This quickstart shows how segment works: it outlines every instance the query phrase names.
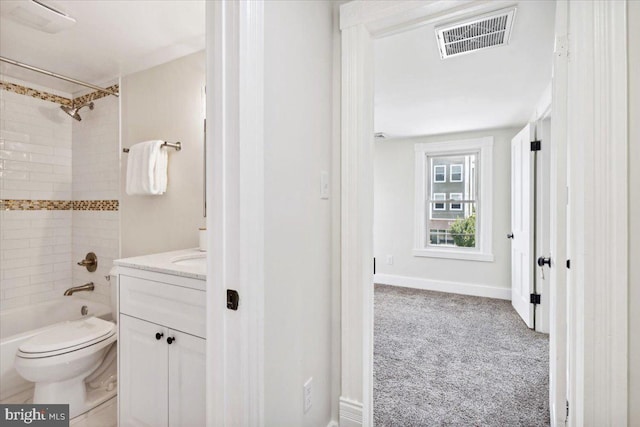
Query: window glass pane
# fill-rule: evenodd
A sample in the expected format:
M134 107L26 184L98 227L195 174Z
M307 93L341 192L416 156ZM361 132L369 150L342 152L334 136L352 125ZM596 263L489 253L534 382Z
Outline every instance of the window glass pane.
M477 243L476 222L477 192L476 188L477 184L477 154L469 154L434 156L429 156L428 164L432 170L429 176L433 177L428 184L426 226L426 238L427 246L441 246L475 248ZM447 170L450 174L447 180Z
M439 183L447 182L446 181L446 165L434 165L433 170L434 182Z
M450 175L451 173L450 180L452 182L462 182L463 178L463 165L461 164L452 164L450 167Z
M476 223L476 210L475 203L461 203L462 208L459 212L460 216L454 219L431 218L427 220L427 246L444 246L474 248L476 247L477 236ZM435 205L437 203L431 202Z
M450 210L453 211L461 211L462 209L462 203L450 203ZM451 200L462 200L462 193L450 193L449 198Z
M441 210L439 211L445 210L445 208L446 204L444 202L440 203L434 202L433 205L433 210ZM444 201L446 198L446 194L444 193L434 193L433 196L433 201L442 200Z

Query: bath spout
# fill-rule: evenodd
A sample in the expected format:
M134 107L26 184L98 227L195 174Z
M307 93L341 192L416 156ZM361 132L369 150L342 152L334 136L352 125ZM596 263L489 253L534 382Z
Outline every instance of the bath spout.
M81 291L93 291L95 287L93 282L90 282L80 286L76 286L68 289L64 292L64 296L69 296L73 295L73 293Z

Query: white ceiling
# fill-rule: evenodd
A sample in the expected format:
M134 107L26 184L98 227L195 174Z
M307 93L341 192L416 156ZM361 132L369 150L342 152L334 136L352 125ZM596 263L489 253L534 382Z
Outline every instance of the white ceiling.
M555 1L538 1L528 0L518 2L511 41L508 46L501 46L441 60L435 36L435 23L376 40L374 45L375 65L375 132L385 132L389 137L430 135L522 125L528 121L541 96L551 79L553 52Z
M64 12L77 20L75 25L56 34L49 34L17 23L3 17L0 22L0 55L21 62L98 85L113 81L117 77L152 67L203 49L205 37L205 0L40 0L44 3ZM0 73L69 93L78 92L82 87L1 62ZM26 0L1 0L4 7L13 2Z

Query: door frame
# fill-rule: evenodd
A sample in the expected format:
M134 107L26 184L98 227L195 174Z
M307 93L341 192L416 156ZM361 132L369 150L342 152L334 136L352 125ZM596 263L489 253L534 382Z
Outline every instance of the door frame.
M566 68L569 80L558 79L553 90L554 97L567 93L567 104L554 106L555 136L568 135L567 153L558 153L551 174L568 171L572 211L568 233L573 256L572 273L565 305L562 301L563 290L554 291L558 302L551 307L553 319L565 319L568 314L574 327L568 331L569 374L567 381L571 411L568 425L582 425L604 421L604 425L625 425L627 418L627 266L627 158L626 1L568 2L561 0L575 38L556 41L556 55L566 55L576 60ZM487 2L457 1L354 1L341 6L340 23L342 44L341 163L341 393L339 405L339 420L342 427L371 426L373 422L373 273L372 267L373 213L373 163L372 159L373 129L373 39L407 29L444 16L450 18L487 8ZM554 402L561 401L566 392L555 365L563 351L553 342L550 361ZM554 271L557 276L565 261L559 242L565 236L556 236ZM566 194L555 188L555 203L566 202ZM552 402L554 426L558 424L560 408ZM497 9L511 3L494 0L489 7ZM561 230L564 219L555 217L555 231ZM589 262L591 256L601 256L606 263ZM606 206L596 205L596 200L607 200ZM567 121L561 119L563 111L567 111ZM594 175L604 179L594 183ZM585 180L593 185L593 189L585 185ZM564 42L572 42L565 50ZM555 327L563 327L561 320ZM595 160L607 159L608 163Z
M628 425L628 265L628 143L627 16L627 1L599 1L589 2L569 2L569 39L567 131L568 201L569 206L568 235L569 250L567 256L572 261L567 283L568 319L568 356L569 426L596 425Z
M206 149L207 246L207 327L206 360L207 426L262 426L264 422L264 331L263 323L264 303L264 95L264 1L206 1L206 87L206 123L211 124L206 135ZM240 298L237 312L226 308L226 289L238 290Z

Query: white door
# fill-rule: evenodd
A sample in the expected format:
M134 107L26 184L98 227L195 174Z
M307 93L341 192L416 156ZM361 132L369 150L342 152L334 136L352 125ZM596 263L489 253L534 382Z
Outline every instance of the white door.
M551 135L551 118L547 116L536 123L536 130L535 139L541 141L541 150L537 152L536 169L535 202L536 212L535 252L532 260L536 260L540 257L549 258L551 254L550 243L551 232L550 225L551 206L550 183L550 176L551 166L550 159L552 146ZM540 294L540 304L536 307L535 320L535 331L545 333L550 333L550 287L551 273L549 265L541 268L534 264L535 286L536 293Z
M169 336L175 340L169 346L169 378L168 382L169 388L169 426L174 427L206 426L206 375L206 341L201 338L169 329Z
M120 348L120 370L119 385L120 427L160 427L168 425L168 371L168 352L166 339L168 330L161 326L124 315L120 315L118 344Z
M532 138L531 126L527 125L512 139L511 148L511 236L512 292L512 305L530 329L534 327L534 307L531 303L530 295L533 291L533 224L532 220L533 194L531 187L533 176L531 144Z

